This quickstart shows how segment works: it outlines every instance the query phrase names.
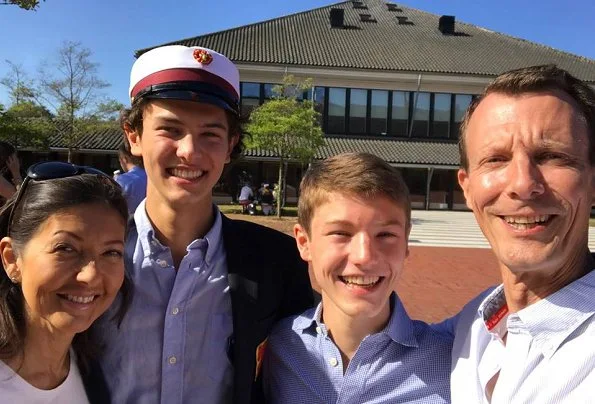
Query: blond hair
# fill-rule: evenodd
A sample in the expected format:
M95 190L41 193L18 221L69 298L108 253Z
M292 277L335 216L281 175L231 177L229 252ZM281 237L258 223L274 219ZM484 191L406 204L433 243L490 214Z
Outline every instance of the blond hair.
M411 207L409 191L398 169L390 165L382 159L372 154L359 152L361 153L343 153L312 164L301 181L298 208L298 222L310 235L310 225L316 208L329 200L330 193L339 193L369 199L379 196L385 196L402 206L406 216L406 226L410 227L411 215Z

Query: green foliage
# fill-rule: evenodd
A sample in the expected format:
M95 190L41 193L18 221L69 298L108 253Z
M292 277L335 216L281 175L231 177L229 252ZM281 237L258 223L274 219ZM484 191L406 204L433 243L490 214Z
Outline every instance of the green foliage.
M246 140L247 149L260 149L272 152L279 158L279 174L278 183L281 190L285 181L284 163L289 160L296 160L304 164L310 162L314 156L318 148L324 144L323 134L319 124L319 113L314 109L311 101L299 99L301 95L312 87L312 80L299 80L292 76L285 76L282 84L273 87L274 98L253 110L246 130L250 135ZM281 212L281 198L277 198L277 211L279 216Z
M253 110L246 130L250 135L246 142L249 149L259 148L273 152L283 161L290 159L298 160L303 163L308 163L314 156L318 148L324 144L323 134L319 124L319 113L314 110L312 102L307 100L301 101L296 98L311 87L311 80L305 80L299 81L292 76L285 76L283 84L273 87L274 98Z
M54 125L52 121L52 117L48 110L41 106L35 105L31 101L11 106L8 110L0 112L0 138L9 142L18 147L29 147L37 149L47 149L49 142L49 134L54 132Z
M40 3L40 0L2 0L4 1L0 1L0 5L16 5L21 8L27 10L35 10L39 7ZM41 0L41 1L45 1L46 0Z

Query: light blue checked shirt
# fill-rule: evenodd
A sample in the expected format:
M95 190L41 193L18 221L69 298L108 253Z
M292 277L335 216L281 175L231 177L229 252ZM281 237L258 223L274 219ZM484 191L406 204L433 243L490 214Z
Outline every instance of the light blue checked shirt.
M114 313L107 312L96 327L107 344L100 362L113 404L180 404L184 403L211 404L231 402L233 382L233 368L227 356L228 340L233 331L232 316L225 252L222 239L222 220L218 209L214 206L215 222L204 238L194 240L187 248L187 252L178 268L174 268L170 249L158 242L142 201L135 213L135 225L128 235L126 247L126 268L135 286L133 300L120 329L116 329L115 322L106 320Z
M269 338L263 366L263 378L265 394L271 403L287 404L322 403L326 404L397 403L426 403L437 404L450 402L449 381L452 340L434 331L425 323L411 320L394 292L391 296L391 318L383 331L364 338L344 373L340 352L329 336L326 327L321 321L322 304L299 315L284 319L274 329Z

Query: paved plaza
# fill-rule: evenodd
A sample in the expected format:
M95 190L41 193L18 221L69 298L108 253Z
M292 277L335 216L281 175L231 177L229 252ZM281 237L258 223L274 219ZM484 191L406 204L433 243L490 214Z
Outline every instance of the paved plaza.
M412 213L413 224L410 239L410 246L454 247L485 248L490 247L477 224L472 212L432 211L413 210ZM589 246L591 251L595 251L595 227L589 227Z

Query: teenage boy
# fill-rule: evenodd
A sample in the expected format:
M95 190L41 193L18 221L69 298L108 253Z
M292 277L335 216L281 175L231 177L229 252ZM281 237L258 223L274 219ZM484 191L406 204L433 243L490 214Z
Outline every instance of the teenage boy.
M433 331L426 323L410 320L394 290L408 254L408 238L411 226L409 192L398 170L376 156L363 153L337 155L312 166L303 178L294 235L302 258L310 264L313 275L321 289L322 301L317 307L281 321L270 335L263 365L265 395L271 403L389 403L408 402L436 404L450 402L449 387L451 340Z
M241 121L239 117L239 74L237 68L224 56L207 48L176 46L157 47L139 57L132 68L130 89L131 107L123 126L132 154L142 158L148 179L147 196L136 211L127 241L126 256L127 272L135 285L135 293L127 314L119 329L104 320L98 331L106 341L106 349L99 360L112 403L245 403L262 401L258 355L276 319L301 312L314 303L305 263L301 261L291 237L255 224L227 219L212 203L212 189L218 181L226 163L240 154L242 147Z

